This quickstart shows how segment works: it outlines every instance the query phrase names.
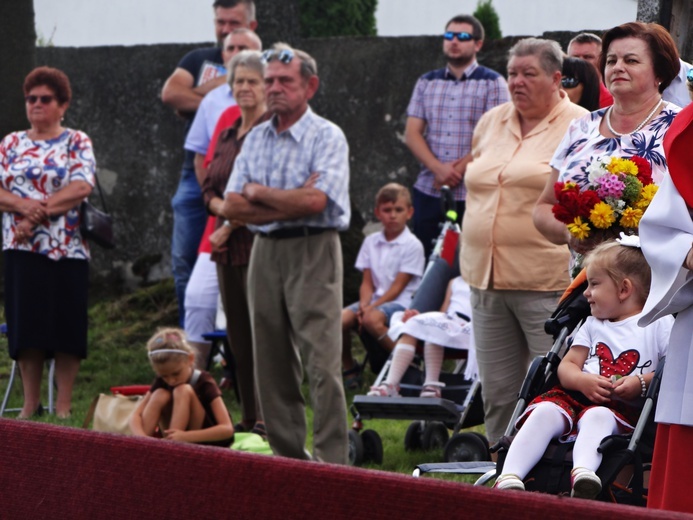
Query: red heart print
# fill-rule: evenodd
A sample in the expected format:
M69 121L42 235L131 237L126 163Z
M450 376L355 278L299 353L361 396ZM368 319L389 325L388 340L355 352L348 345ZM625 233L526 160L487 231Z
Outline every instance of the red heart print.
M598 342L596 348L596 353L599 360L600 371L600 375L604 376L608 378L614 375L625 376L634 371L640 358L640 354L636 349L631 349L623 352L614 360L613 354L610 348L602 342Z

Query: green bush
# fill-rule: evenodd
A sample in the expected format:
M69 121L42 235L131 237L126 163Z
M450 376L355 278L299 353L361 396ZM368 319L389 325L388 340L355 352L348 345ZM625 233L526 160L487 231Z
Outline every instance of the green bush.
M499 39L503 37L500 29L499 17L495 9L492 4L492 0L479 0L476 11L473 14L481 23L484 27L485 31L485 39L490 40Z
M332 0L328 1L322 0L300 0L299 4L300 8L301 34L302 38L340 36L376 36L375 12L378 0Z

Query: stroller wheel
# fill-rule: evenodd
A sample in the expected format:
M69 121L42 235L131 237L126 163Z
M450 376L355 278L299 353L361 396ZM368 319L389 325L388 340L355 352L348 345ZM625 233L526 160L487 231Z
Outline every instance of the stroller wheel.
M371 429L361 432L361 439L364 449L364 462L372 462L379 465L383 463L383 449L381 437L377 432Z
M422 436L422 446L424 450L432 450L443 449L448 441L449 435L447 427L441 422L430 422L425 427Z
M482 436L475 433L463 433L454 435L447 443L445 447L444 456L445 462L457 462L480 461L490 460L488 444Z
M364 444L362 439L358 432L352 429L348 430L348 444L349 442L348 457L349 465L354 466L360 466L364 461Z
M406 431L404 441L404 446L406 451L417 451L422 449L422 437L424 426L422 421L415 421L410 424Z

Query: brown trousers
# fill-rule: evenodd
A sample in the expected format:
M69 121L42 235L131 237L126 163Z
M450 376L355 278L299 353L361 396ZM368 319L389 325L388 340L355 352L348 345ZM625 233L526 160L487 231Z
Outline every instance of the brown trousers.
M313 459L333 463L346 464L348 451L346 405L341 374L341 320L343 270L340 241L336 231L327 231L319 235L281 240L257 236L252 250L248 275L248 284L258 396L268 432L268 441L275 454L300 459ZM305 450L306 432L305 402L301 390L304 366L307 374L313 411L313 457Z

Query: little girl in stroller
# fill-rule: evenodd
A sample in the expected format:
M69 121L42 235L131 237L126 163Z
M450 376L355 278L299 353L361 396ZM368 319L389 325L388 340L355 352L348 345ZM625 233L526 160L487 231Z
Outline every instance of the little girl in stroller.
M399 384L408 367L415 357L417 342L424 341L424 349L425 381L419 397L440 398L444 383L439 381L445 347L469 350L468 366L475 364L472 359L474 350L471 323L470 289L467 283L459 276L449 282L444 301L439 312L420 313L414 309L404 311L401 324L391 325L390 335L400 336L395 348L387 376L384 382L370 389L368 396L394 397L399 395Z
M588 287L585 292L592 314L576 334L572 346L558 366L559 385L534 399L517 422L519 430L509 449L495 487L503 489L525 489L523 480L541 458L551 440L557 438L562 442L575 441L571 476L572 496L595 499L603 486L596 472L603 458L597 448L606 436L631 431L639 416L646 391L658 364L665 354L673 319L662 319L645 328L638 327L638 322L650 288L650 269L640 249L638 237L622 235L620 240L603 243L592 251L586 259Z

